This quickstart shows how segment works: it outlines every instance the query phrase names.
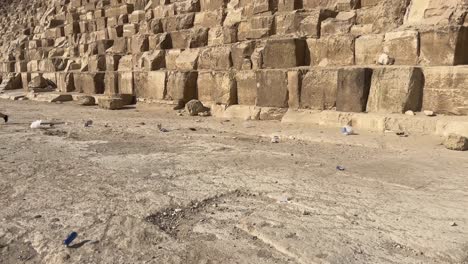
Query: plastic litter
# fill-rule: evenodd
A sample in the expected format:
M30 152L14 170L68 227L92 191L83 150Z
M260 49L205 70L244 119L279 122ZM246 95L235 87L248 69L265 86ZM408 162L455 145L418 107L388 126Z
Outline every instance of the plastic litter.
M84 127L91 127L93 125L93 121L91 120L87 120L84 125Z
M280 137L278 136L272 136L271 141L271 143L279 143L280 141Z
M161 124L158 124L157 126L160 131L161 132L166 133L170 131L168 130L164 128L163 128Z
M339 171L345 171L346 170L345 167L341 166L337 166L336 169Z
M31 129L35 129L40 128L43 121L41 120L37 120L33 122L32 122L30 127Z
M347 136L349 135L353 135L354 133L353 127L348 125L346 127L345 125L342 129L341 127L341 133Z
M70 233L64 241L64 243L63 241L64 245L68 247L77 237L78 236L77 232L74 232Z

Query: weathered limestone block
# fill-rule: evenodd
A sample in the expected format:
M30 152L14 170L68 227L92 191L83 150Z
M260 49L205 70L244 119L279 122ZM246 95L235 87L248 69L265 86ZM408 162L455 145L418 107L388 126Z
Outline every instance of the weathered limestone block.
M200 10L203 11L211 10L215 10L226 7L228 1L226 0L200 0Z
M446 139L444 142L444 146L448 149L450 150L461 151L467 151L468 149L468 138L458 135L454 134L450 134Z
M279 0L278 3L278 11L281 12L291 11L296 10L302 8L302 1L300 0Z
M306 9L314 9L321 8L326 9L326 8L334 10L336 7L337 0L303 0L303 8Z
M132 55L125 55L124 57L123 55L119 61L118 71L132 71L133 69L134 62L133 61L134 59Z
M104 73L74 73L74 83L75 91L77 92L84 93L89 95L96 94L102 94L104 91L105 86L104 85Z
M139 98L152 99L161 100L165 99L166 93L166 71L151 71L149 72L145 72L135 73L135 78L136 96Z
M57 87L60 92L71 92L75 90L74 81L74 75L73 73L63 72L57 72L56 75L57 83Z
M356 20L356 13L354 12L341 12L334 18L329 18L321 22L321 36L335 35L340 34L347 34L351 32L351 27L355 24Z
M369 68L343 68L338 71L338 84L337 89L336 110L346 112L365 112L367 104L370 88L372 72Z
M426 68L423 68L425 80L423 104L423 110L429 110L439 114L460 115L468 115L468 67L430 67Z
M289 108L295 109L299 109L300 107L300 99L301 95L302 81L304 77L307 73L308 69L304 68L299 69L289 70L287 74L288 82L288 104Z
M355 50L355 41L354 36L350 35L339 35L335 36L331 36L323 37L320 39L308 39L307 42L310 54L311 66L338 66L353 65L355 62L354 54Z
M26 72L27 70L27 62L25 61L17 61L15 64L15 72Z
M160 33L162 34L151 35L148 37L149 47L150 50L159 49L171 49L172 47L171 41L168 34L166 33Z
M252 64L251 57L255 49L256 45L255 41L248 41L239 43L233 45L231 49L231 58L233 63L233 67L238 70L245 69L243 70L248 70L252 69Z
M217 26L219 27L214 27L209 29L208 36L208 45L210 46L214 46L233 43L237 42L237 30L236 26L229 27L225 27Z
M22 79L22 77L20 73L14 73L12 74L7 74L3 75L1 84L0 85L0 91L5 90L10 90L19 89L23 88Z
M237 96L238 104L243 105L255 105L257 97L257 76L255 71L251 70L247 70L243 71L238 71L236 74L237 92Z
M138 24L143 21L145 20L146 12L142 10L135 10L130 14L129 19L130 23L134 24Z
M412 67L382 67L373 70L371 86L367 107L367 112L390 113L404 113L409 110L416 112L421 110L424 78L421 69Z
M466 6L466 2L455 0L411 0L404 22L405 25L447 25L452 23L456 23L456 21L463 17L463 12L457 12L457 7L461 9L463 2Z
M181 50L171 49L173 50L168 50L166 53L166 59L165 57L166 64L166 68L169 70L177 70L177 66L176 61L182 52Z
M115 39L123 37L123 26L120 25L120 26L107 27L106 29L107 33L109 39Z
M170 38L172 42L172 48L177 49L195 48L200 47L206 46L208 42L208 29L204 28L192 28L194 29L187 30L175 31L170 33Z
M134 81L134 74L131 72L119 72L118 79L118 93L121 94L133 95L135 94Z
M419 47L419 36L417 31L408 30L408 31L389 32L385 34L384 45L384 52L388 55L395 60L394 65L415 65L418 63Z
M284 108L288 107L288 97L287 76L287 72L283 70L261 70L257 72L257 96L256 105L263 107L277 107Z
M227 12L226 16L223 23L224 26L235 26L239 24L242 20L242 13L243 9L228 9Z
M272 35L273 31L272 32L273 27L274 17L273 15L262 15L258 16L250 17L247 21L243 21L239 24L237 38L241 41L251 39L259 39L268 37Z
M177 14L191 13L196 12L200 12L200 1L198 0L182 0L184 1L175 2L174 5L175 10ZM166 1L168 0L164 0L162 1ZM162 3L160 4L164 4L166 3Z
M179 70L185 71L196 70L198 66L198 60L200 53L199 49L186 49L177 57L175 61L176 67Z
M195 17L194 13L189 13L191 14L185 14L167 17L161 19L162 29L163 27L164 32L169 32L181 30L188 29L192 28L194 25L194 21Z
M222 71L201 71L198 75L198 79L197 83L198 89L198 99L204 103L210 103L230 105L237 104L237 96L236 83L234 73L230 72Z
M224 14L224 10L222 9L217 9L219 10L208 11L197 13L196 13L193 24L196 26L210 28L218 26L220 26L223 24Z
M446 27L434 29L431 29L420 31L420 63L424 65L431 65L435 66L442 65L455 65L468 64L468 49L466 48L468 44L468 28L456 26Z
M119 93L119 85L118 78L119 73L117 72L106 72L104 76L104 94L109 95L115 95Z
M198 72L168 72L167 81L167 87L166 100L175 100L183 102L184 104L197 97L197 84Z
M105 69L109 71L116 71L118 70L119 62L121 58L121 56L119 55L109 55L111 54L105 56L105 58L106 64Z
M228 70L232 67L231 56L231 46L220 46L218 47L211 47L203 49L200 54L198 61L198 68L208 70Z
M106 56L102 55L96 55L89 57L88 66L88 70L91 72L106 71Z
M338 68L311 68L308 72L303 75L301 90L300 103L300 108L310 109L317 110L330 110L336 106L336 100L338 81Z
M129 38L135 36L139 31L139 26L136 24L124 24L123 27L123 37L127 37Z
M140 58L139 60L139 64L138 66L146 71L152 71L159 70L166 67L165 58L165 51L163 50L153 50L155 51L144 52Z
M100 108L108 110L115 110L122 109L125 105L124 101L122 98L116 97L103 97L98 100L98 104Z
M28 91L28 83L31 81L32 77L31 73L30 73L24 72L26 73L21 73L22 88L26 91ZM0 78L0 84L1 82L1 76Z
M144 52L149 50L149 45L148 36L144 35L136 35L132 37L131 42L131 53L135 54Z
M264 52L263 67L266 68L290 68L305 65L306 49L306 44L305 40L299 39L275 39L271 40L267 40L265 46Z
M253 12L254 14L258 14L265 13L270 11L274 11L274 5L273 1L267 0L255 0L257 1L253 1Z
M126 15L131 14L134 10L134 6L131 4L125 4L123 5L111 7L105 10L105 16L108 17L114 17L122 15Z
M377 60L383 51L383 47L384 35L382 34L372 34L370 35L364 35L357 38L355 44L355 59L357 65L368 65L375 64Z

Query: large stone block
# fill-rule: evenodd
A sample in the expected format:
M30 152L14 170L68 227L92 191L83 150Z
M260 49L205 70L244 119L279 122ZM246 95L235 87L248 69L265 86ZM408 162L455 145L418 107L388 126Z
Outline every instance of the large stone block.
M257 96L256 105L263 107L277 107L284 108L288 107L288 97L287 76L287 72L283 70L261 70L257 72Z
M220 46L218 47L212 47L206 48L201 51L198 63L198 68L208 70L226 70L230 69L232 65L231 56L231 46Z
M165 99L166 93L166 71L151 71L149 72L145 72L135 73L135 78L136 96L139 98L161 100Z
M319 38L321 35L321 28L323 21L329 18L333 18L337 15L333 11L317 9L318 10L309 11L305 12L303 11L299 11L280 13L275 14L275 31L276 35L288 35L304 37L313 38Z
M118 73L116 72L106 72L104 78L104 94L109 95L115 95L119 93Z
M346 112L365 112L366 110L370 87L372 72L369 68L343 68L338 71L338 84L337 89L336 110Z
M163 50L153 50L155 51L144 52L141 56L138 64L139 68L144 70L147 71L152 71L159 70L166 67L165 58L165 51Z
M368 65L375 64L383 51L383 47L384 35L382 34L372 34L368 35L364 35L357 38L355 44L355 60L357 65Z
M119 72L118 77L118 94L135 95L134 76L133 72Z
M163 27L164 32L169 32L187 29L192 28L194 24L194 20L195 16L192 12L192 14L185 14L167 17L161 19L162 29Z
M330 110L336 106L336 100L338 81L338 68L311 68L307 73L303 74L301 89L300 104L300 108L310 109L317 110Z
M335 36L330 36L324 37L320 39L308 39L307 42L310 54L311 66L338 66L353 65L355 62L354 51L355 53L355 41L354 36L350 35L339 35Z
M57 72L56 75L57 83L57 87L60 92L71 92L75 90L74 81L74 73L62 72Z
M226 7L228 1L226 0L200 0L200 7L201 11L211 10L215 10Z
M206 46L208 42L208 29L204 28L192 28L194 29L187 30L175 31L170 33L171 44L172 48L177 49L195 48L200 47Z
M231 57L233 65L234 68L238 70L245 69L243 70L248 70L252 69L252 64L251 57L256 47L256 45L255 41L248 41L239 43L233 45L231 49Z
M255 71L251 70L247 70L243 71L238 71L236 74L237 92L237 96L238 104L243 105L255 105L257 97L257 76Z
M412 67L381 67L373 70L371 86L367 107L367 112L388 113L404 113L409 110L416 111L421 111L424 79L421 69Z
M384 47L384 52L394 59L395 65L415 65L418 63L419 47L419 36L417 31L407 30L409 31L404 31L390 32L385 34Z
M454 115L468 115L468 67L429 67L427 68L423 68L425 79L423 102L423 110L428 110L433 111L436 113Z
M224 10L220 9L217 10L201 12L200 12L195 15L194 24L194 26L198 26L208 28L217 27L215 26L220 26L223 24L224 14Z
M82 93L84 93L90 95L96 94L100 94L104 93L105 88L104 81L104 77L105 77L104 73L74 73L74 81L75 91Z
M198 75L198 79L197 83L198 89L198 99L204 103L210 103L230 105L237 104L237 98L236 83L234 73L230 72L220 71L201 71Z
M198 60L200 53L201 52L197 49L186 49L177 57L175 61L176 67L179 70L185 71L196 70L198 65Z
M197 84L198 72L168 72L167 81L167 91L165 99L169 100L173 100L180 101L186 103L193 99L196 99L197 95Z
M455 65L468 64L468 51L467 47L468 43L468 28L456 26L446 27L421 31L420 32L420 63L424 65L431 65L435 66L444 65Z
M276 39L272 40L267 40L265 46L263 60L263 68L290 68L305 65L306 51L306 44L305 40L297 39Z

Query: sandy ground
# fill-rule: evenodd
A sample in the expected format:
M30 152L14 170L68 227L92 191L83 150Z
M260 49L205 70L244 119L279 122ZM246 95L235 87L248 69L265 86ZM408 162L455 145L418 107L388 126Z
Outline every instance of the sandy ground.
M107 111L92 107L80 107L72 103L58 104L0 101L0 110L11 114L11 123L0 125L0 263L345 263L468 263L468 154L445 150L440 144L441 139L418 135L402 138L393 135L363 134L345 137L335 129L287 125L276 122L252 122L181 116L166 108L149 109L143 108ZM54 119L68 123L46 130L31 130L28 124L37 119ZM72 230L79 235L68 249L62 242ZM281 142L275 145L270 142L269 135L281 135ZM158 131L158 123L170 131L165 133ZM93 127L84 127L85 120L93 120ZM345 167L345 171L337 171L337 165Z

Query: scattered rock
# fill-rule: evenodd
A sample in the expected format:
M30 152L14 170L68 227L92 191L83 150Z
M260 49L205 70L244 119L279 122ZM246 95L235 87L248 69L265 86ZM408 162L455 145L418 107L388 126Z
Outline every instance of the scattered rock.
M425 110L423 113L427 116L433 117L431 116L436 116L436 115L433 111Z
M456 222L452 222L449 224L453 227L454 227L458 226Z
M108 98L100 98L99 103L99 107L104 109L111 110L116 110L121 109L124 107L124 103L123 99L119 98L110 97Z
M96 105L96 101L94 97L92 96L80 96L82 97L78 98L78 104L80 105L87 106L91 106Z
M409 110L404 113L406 114L404 115L415 116L415 113L413 111Z
M198 100L192 100L188 102L185 107L186 111L188 112L190 116L195 116L199 115L199 114L207 111L207 108Z
M448 136L444 142L444 145L447 149L457 151L464 151L468 150L468 138L458 135L452 134Z
M378 64L383 65L392 65L394 63L394 59L392 58L387 54L384 53L380 55L377 61Z

